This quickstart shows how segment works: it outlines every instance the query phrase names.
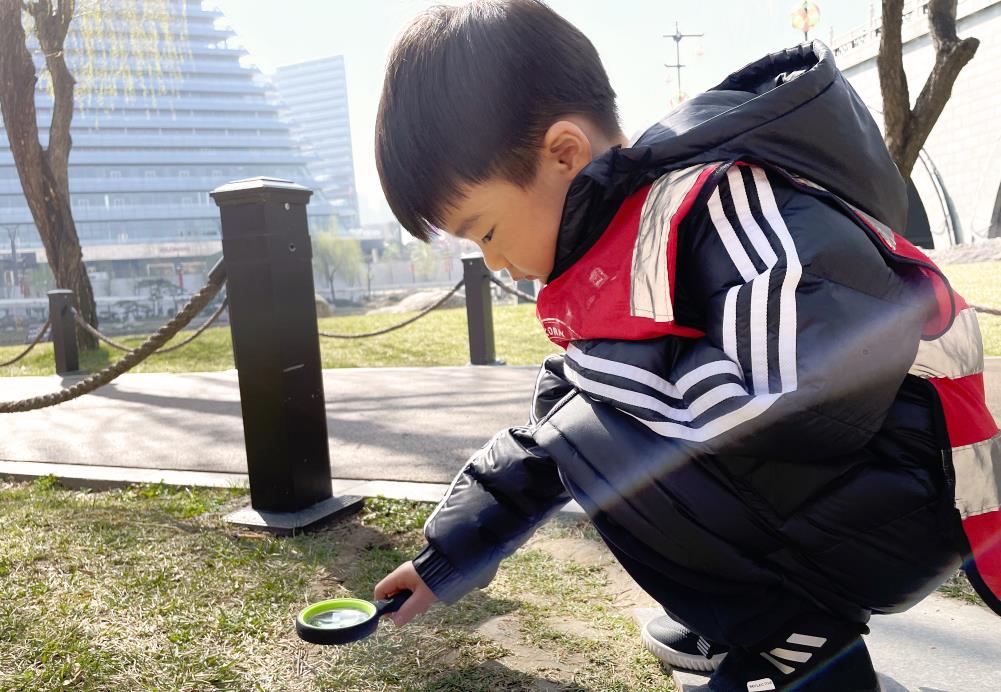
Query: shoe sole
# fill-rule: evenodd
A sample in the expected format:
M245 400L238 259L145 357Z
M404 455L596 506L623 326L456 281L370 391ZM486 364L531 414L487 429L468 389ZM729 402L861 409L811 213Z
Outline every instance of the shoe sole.
M713 672L724 658L726 653L717 654L711 658L707 658L701 655L686 654L670 648L652 637L644 626L641 637L645 648L649 651L659 660L675 668L696 672Z

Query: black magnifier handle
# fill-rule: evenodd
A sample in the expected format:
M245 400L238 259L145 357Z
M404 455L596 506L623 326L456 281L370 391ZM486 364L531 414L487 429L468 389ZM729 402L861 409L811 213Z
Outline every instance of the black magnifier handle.
M408 590L402 590L392 595L389 599L378 600L374 602L376 609L377 618L382 616L382 615L395 612L399 610L408 598L412 595L412 591Z

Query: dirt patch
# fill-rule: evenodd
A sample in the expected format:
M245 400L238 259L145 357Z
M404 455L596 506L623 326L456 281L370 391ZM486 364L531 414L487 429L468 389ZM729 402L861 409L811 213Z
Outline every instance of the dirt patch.
M310 584L310 594L315 599L335 597L339 594L343 584L350 579L358 565L358 555L366 550L388 545L388 538L378 530L353 522L341 522L327 529L333 537L338 550L334 558L321 569L318 579Z
M539 537L530 541L527 546L547 553L559 560L570 561L586 566L598 566L604 570L607 581L605 590L615 607L624 610L635 608L658 608L657 602L638 586L619 564L604 545L592 540L581 538L565 538Z
M491 618L477 627L475 632L511 652L493 663L535 677L533 692L580 689L573 684L575 674L584 668L587 662L583 655L561 651L559 647L541 648L528 643L519 623L518 612ZM606 578L604 590L614 607L626 614L635 608L659 608L658 604L637 585L622 568L603 544L584 538L558 537L536 535L525 547L530 550L542 551L560 561L571 562L587 567L600 567ZM546 618L547 629L581 640L597 640L595 623L582 619L561 616ZM637 638L636 645L641 646Z
M561 690L566 689L564 685L572 680L575 672L586 664L584 657L574 654L564 654L558 657L554 655L555 651L543 649L524 643L516 615L503 615L489 619L476 628L475 632L506 648L511 653L496 662L510 669L545 679L538 680L533 689L540 690Z
M546 621L547 626L557 632L577 638L590 640L594 640L594 627L592 624L572 619L550 617Z

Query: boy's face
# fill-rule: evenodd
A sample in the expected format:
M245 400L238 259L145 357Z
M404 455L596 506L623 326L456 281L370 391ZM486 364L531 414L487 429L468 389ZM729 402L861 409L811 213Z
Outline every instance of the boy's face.
M443 227L451 235L472 240L481 248L487 266L494 271L505 269L516 279L537 279L545 283L554 265L556 244L565 198L572 180L592 158L592 146L587 134L577 123L568 120L556 123L547 132L543 142L536 178L525 188L499 178L463 187L464 196L446 214Z
M564 200L568 186L564 187L543 184L538 175L536 180L525 189L502 179L492 179L480 184L467 187L465 198L459 202L445 220L445 227L450 234L474 241L482 250L486 264L493 271L507 270L514 279L538 279L544 282L553 268L556 242Z

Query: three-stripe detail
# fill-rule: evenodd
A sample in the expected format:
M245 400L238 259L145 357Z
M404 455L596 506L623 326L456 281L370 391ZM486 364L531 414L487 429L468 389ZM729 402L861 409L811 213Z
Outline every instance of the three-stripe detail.
M580 390L619 407L661 435L692 441L706 441L762 414L783 394L797 389L796 348L796 290L803 272L793 239L781 216L765 172L760 167L731 165L708 198L707 207L712 226L742 282L727 289L722 310L722 348L727 359L702 364L676 376L672 382L648 370L585 352L571 344L567 351L567 378ZM741 353L750 354L749 362L742 362Z
M750 370L753 393L788 392L797 389L796 354L796 334L797 322L795 292L802 275L802 269L793 239L780 213L764 170L759 167L734 165L727 170L726 177L713 191L708 200L709 216L722 244L744 283L729 288L724 303L722 340L725 354L745 370ZM777 359L780 385L776 388L770 387L769 354L769 333L777 331ZM772 285L778 286L777 315L769 314L769 298ZM741 351L750 352L750 363L741 362ZM749 300L741 300L741 293L749 292ZM749 303L749 309L739 310L741 303Z
M810 652L800 651L783 647L777 647L768 652L761 652L760 655L778 669L782 673L787 675L795 672L795 666L789 664L806 663L811 659L813 654ZM818 649L826 643L826 638L794 633L785 640L790 644Z

